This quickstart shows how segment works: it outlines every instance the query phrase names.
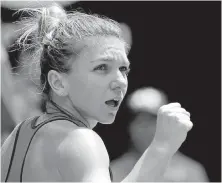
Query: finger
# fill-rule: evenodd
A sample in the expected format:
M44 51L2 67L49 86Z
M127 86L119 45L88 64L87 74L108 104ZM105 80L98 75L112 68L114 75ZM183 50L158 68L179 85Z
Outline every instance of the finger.
M184 114L190 117L190 113L188 112L183 108L172 108L174 109L169 109L169 112L172 113L179 113ZM166 112L167 112L167 111L166 110Z
M171 113L171 116L175 116L175 117L178 121L181 120L190 120L190 117L188 115L181 113Z
M177 102L173 103L170 103L166 105L164 105L168 108L181 107L181 104Z
M179 120L180 124L184 125L187 131L190 131L192 129L193 125L193 123L189 120Z
M166 114L168 113L172 114L170 113L181 113L186 115L190 117L190 113L188 112L183 108L176 107L174 108L166 108L161 110L161 112Z
M164 105L160 107L158 112L162 112L160 113L167 111L168 109L175 108L175 107L179 108L182 106L178 103L169 103L171 104Z

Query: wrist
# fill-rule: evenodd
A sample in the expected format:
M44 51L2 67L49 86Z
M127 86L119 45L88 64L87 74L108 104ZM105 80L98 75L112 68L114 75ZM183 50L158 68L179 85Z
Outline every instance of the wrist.
M167 156L173 156L174 153L173 152L169 145L169 144L163 142L159 142L154 139L151 144L150 146L150 150L151 148L153 152L154 151L157 155L164 156L164 157Z

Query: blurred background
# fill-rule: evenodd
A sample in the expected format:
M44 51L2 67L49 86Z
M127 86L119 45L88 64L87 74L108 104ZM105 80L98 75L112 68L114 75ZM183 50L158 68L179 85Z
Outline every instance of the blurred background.
M221 176L221 2L188 2L162 2L144 1L140 2L96 1L85 1L81 2L69 1L60 1L59 3L64 6L66 10L72 10L80 7L85 11L105 15L121 23L126 41L132 46L129 56L131 63L131 72L129 76L129 86L127 96L118 113L114 125L99 125L94 129L102 138L108 150L114 175L117 180L129 172L142 153L144 147L149 145L155 126L156 108L166 102L180 102L191 114L191 119L194 124L193 128L189 133L188 137L173 160L166 181L189 181L186 177L193 177L192 181L201 181L221 182ZM23 120L31 116L40 114L39 105L39 95L36 91L34 81L37 70L31 66L25 67L30 62L18 51L10 51L9 47L16 40L18 26L11 23L18 20L19 14L14 14L17 8L34 7L40 7L51 3L50 2L38 1L25 2L19 1L2 1L1 10L1 139L2 143L15 126ZM138 106L147 98L148 98L145 106ZM132 96L137 97L138 104L134 102ZM197 173L191 176L192 171ZM33 76L31 81L29 75ZM147 92L149 88L152 92ZM177 174L181 176L175 178Z

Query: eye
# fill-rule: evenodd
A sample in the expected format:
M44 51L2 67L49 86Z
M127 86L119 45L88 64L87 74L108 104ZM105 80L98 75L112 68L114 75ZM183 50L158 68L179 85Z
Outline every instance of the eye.
M128 76L129 72L130 72L130 68L126 67L127 66L122 66L121 68L120 66L120 71L123 72Z
M107 70L108 68L109 67L105 64L102 64L98 66L93 70Z
M98 66L93 70L106 70L107 69L107 65L106 64L102 64Z

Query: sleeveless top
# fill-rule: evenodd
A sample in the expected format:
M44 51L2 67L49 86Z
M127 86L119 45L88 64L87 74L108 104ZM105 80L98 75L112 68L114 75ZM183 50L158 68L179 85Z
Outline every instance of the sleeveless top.
M74 111L75 115L69 115L69 113L64 113L60 111L58 111L59 107L58 105L53 102L47 103L48 108L50 108L51 112L47 113L49 116L48 118L43 120L37 125L36 124L37 120L41 116L37 116L26 120L20 124L19 125L18 129L16 132L12 153L7 172L5 179L5 182L22 182L23 169L24 167L26 156L27 154L33 138L40 128L49 123L51 123L57 120L66 120L80 127L84 127L88 128L87 124L88 124L86 120L80 116L80 114L76 111ZM110 176L111 180L113 180L113 176L110 167L109 168Z

